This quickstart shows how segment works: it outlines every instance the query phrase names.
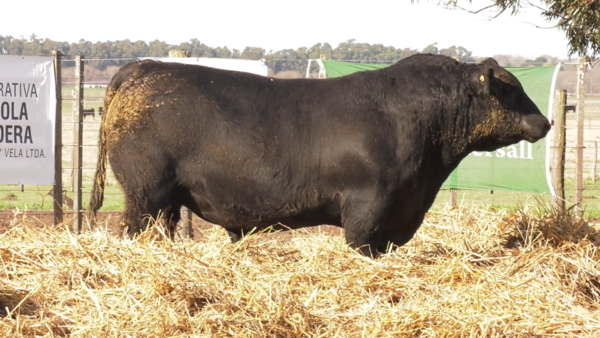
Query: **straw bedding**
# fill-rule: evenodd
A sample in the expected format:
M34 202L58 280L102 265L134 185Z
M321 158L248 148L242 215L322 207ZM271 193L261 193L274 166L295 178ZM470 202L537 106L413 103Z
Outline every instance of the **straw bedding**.
M0 236L0 336L119 337L524 337L570 336L595 338L600 331L600 276L599 253L600 235L596 224L527 209L516 212L490 212L480 209L456 208L428 214L424 224L411 242L376 259L365 258L350 249L342 237L316 231L295 231L291 237L265 233L247 237L239 243L231 244L225 232L217 227L205 230L200 243L185 239L165 240L159 226L134 240L119 238L101 230L74 235L62 228L32 226L23 213L17 213L12 225Z

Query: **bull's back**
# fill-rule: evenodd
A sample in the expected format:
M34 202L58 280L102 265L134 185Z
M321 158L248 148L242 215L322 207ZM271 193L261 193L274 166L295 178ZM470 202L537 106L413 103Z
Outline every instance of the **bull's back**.
M181 139L203 141L197 146L219 148L216 144L210 145L205 142L235 143L240 144L240 151L247 152L249 148L255 147L253 154L268 156L268 152L285 152L305 150L312 154L325 147L340 130L345 142L351 142L351 134L359 135L369 132L367 126L375 117L366 107L361 110L354 101L357 97L346 97L343 93L350 93L348 89L320 80L281 80L267 78L245 73L218 70L205 67L144 61L116 74L108 90L115 92L108 108L107 127L116 136L137 130L152 128L157 137L161 134L163 143L178 146Z

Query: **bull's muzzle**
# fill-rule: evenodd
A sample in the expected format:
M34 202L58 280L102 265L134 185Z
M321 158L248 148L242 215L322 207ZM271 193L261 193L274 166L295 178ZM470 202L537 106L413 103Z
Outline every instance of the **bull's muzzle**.
M521 123L521 129L523 133L524 139L531 143L535 142L544 137L545 137L551 128L551 126L547 118L540 114L541 115L530 115L522 118Z

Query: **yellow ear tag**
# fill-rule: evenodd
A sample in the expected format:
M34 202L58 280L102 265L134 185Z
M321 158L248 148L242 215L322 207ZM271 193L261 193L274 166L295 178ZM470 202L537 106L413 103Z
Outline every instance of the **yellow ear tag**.
M480 77L480 81L483 82L485 81L485 78L482 74Z

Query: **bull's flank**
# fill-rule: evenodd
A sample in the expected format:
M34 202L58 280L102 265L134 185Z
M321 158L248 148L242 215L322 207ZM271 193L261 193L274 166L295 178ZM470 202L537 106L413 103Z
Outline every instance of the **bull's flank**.
M91 220L102 205L107 161L124 192L125 206L121 223L132 237L147 229L150 220L163 213L168 231L172 236L183 205L201 218L225 228L234 243L252 231L268 229L291 229L328 224L344 228L347 243L367 256L376 256L392 246L402 246L414 236L443 183L464 158L473 151L490 151L525 140L533 143L547 135L551 125L524 91L518 79L491 59L475 64L463 64L449 57L422 54L406 58L388 67L332 79L276 79L251 74L176 63L165 63L148 60L124 65L108 84L103 110L97 168L89 207Z
M600 330L600 238L598 225L564 217L538 216L534 209L498 213L460 207L427 214L422 227L408 244L375 260L365 257L348 247L343 237L322 232L301 230L289 232L286 241L278 234L262 234L246 237L233 245L222 227L203 226L195 232L200 243L185 239L165 240L164 230L158 226L133 239L116 237L99 228L79 235L70 234L67 223L60 227L40 226L38 221L17 212L12 223L0 236L0 312L0 337L597 337Z

